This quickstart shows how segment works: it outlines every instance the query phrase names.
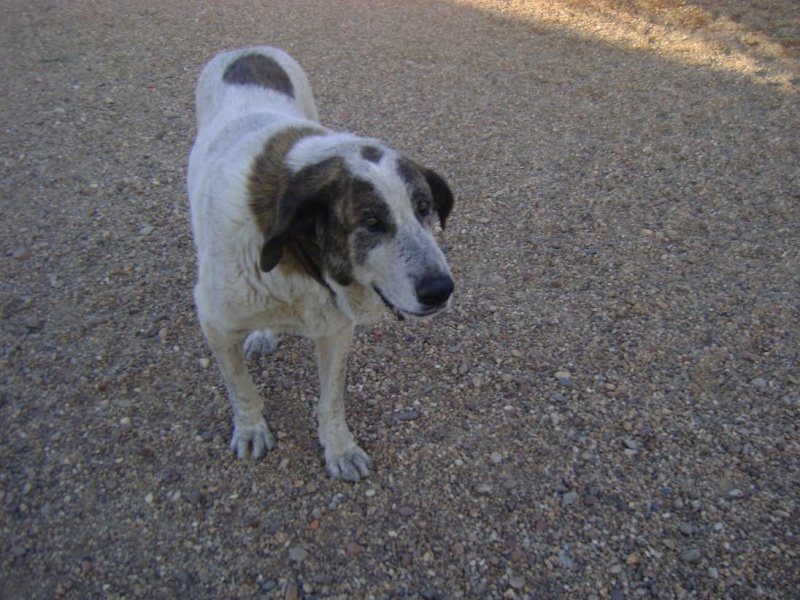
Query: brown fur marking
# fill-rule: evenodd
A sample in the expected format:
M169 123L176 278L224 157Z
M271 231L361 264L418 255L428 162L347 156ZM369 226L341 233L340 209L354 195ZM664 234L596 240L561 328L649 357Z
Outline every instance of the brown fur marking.
M290 149L300 140L307 137L324 134L323 130L310 127L288 128L271 137L260 154L256 158L252 166L248 187L249 195L249 206L258 224L260 230L266 235L271 231L278 218L278 198L285 192L290 174L285 165L285 158Z
M270 57L260 54L254 53L242 56L229 65L223 75L223 81L231 84L246 85L250 84L277 91L294 99L294 89L290 78L277 61Z

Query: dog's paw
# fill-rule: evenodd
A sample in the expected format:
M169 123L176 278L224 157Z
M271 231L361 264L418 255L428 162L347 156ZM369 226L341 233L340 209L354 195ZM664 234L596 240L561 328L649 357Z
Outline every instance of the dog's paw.
M369 468L371 461L368 455L357 445L354 444L342 452L337 454L325 452L326 467L328 472L332 478L342 480L348 482L356 482L369 476Z
M252 332L246 339L243 347L245 356L249 361L272 353L278 348L280 341L280 337L274 334L270 330L266 329L265 330Z
M275 439L263 418L260 422L252 425L235 425L233 434L230 445L231 449L236 452L238 459L244 459L250 457L257 459L262 457L275 446Z

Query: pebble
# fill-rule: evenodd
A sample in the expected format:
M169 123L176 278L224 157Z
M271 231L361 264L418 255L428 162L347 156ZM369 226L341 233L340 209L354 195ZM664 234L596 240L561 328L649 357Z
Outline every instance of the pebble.
M694 526L690 523L686 522L679 523L679 529L682 534L688 536L694 534L695 530Z
M404 517L409 517L415 514L416 511L413 507L406 505L399 507L398 512L399 514Z
M299 563L306 559L308 555L308 551L301 546L295 546L289 549L289 556L290 560L294 562Z
M207 370L210 365L210 360L207 358L202 358L198 360L200 367Z
M481 495L486 495L490 494L492 490L492 485L485 483L480 483L475 486L475 492Z
M565 548L560 548L557 553L559 562L563 567L573 571L576 567L576 566L574 561L569 554L569 551Z
M757 377L750 382L758 391L765 391L767 387L767 383L765 379L761 377Z
M559 384L565 387L569 387L571 384L571 376L570 372L566 371L557 371L554 375Z
M147 224L139 230L139 234L143 236L146 236L150 234L154 231L155 227L151 225Z
M579 497L578 493L573 491L569 491L563 495L561 503L564 508L573 504L577 501Z
M182 475L179 471L172 470L164 473L162 477L162 482L166 484L177 482L181 479Z
M31 253L26 247L20 247L15 249L12 253L12 258L19 260L25 260L31 257Z
M269 592L278 587L278 582L275 580L272 579L265 581L263 585L261 587L261 591L265 592Z
M414 409L404 410L395 414L396 418L400 421L411 421L416 420L420 417L420 413Z
M702 556L700 551L698 548L692 547L684 550L680 552L680 557L683 562L690 563L694 563L700 561Z
M514 589L518 590L523 588L525 584L525 577L518 575L514 575L509 578L509 585Z
M498 452L492 452L490 456L490 459L493 464L498 465L502 462L503 458L502 456L503 455Z
M627 449L634 450L638 450L640 446L640 444L635 440L631 438L627 438L624 440L624 444Z
M360 554L361 550L361 546L355 541L351 541L346 544L345 548L345 552L350 556L356 556Z

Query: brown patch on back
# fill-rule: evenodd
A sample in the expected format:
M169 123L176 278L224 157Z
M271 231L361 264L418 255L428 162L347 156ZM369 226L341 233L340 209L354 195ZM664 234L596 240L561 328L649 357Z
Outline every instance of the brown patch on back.
M290 78L277 61L270 57L260 54L254 53L240 57L228 66L223 75L223 81L230 84L247 85L256 85L268 89L277 91L289 97L294 97L294 89Z

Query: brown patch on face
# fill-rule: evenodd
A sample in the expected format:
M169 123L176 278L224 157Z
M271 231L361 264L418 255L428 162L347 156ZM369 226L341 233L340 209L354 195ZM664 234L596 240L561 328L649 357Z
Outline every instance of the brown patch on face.
M390 209L371 182L360 179L354 179L351 184L347 202L345 208L352 235L353 261L357 264L364 263L370 251L388 238L395 236L397 232L397 227Z
M323 275L323 271L344 286L351 282L346 243L342 245L342 226L337 219L335 207L338 203L338 199L346 195L347 178L344 160L340 157L335 157L307 166L292 174L284 165L285 155L298 138L323 133L313 128L289 130L271 140L264 152L257 160L250 183L251 207L261 229L266 236L262 249L259 267L267 273L280 263L282 270L306 273L327 288Z
M285 164L286 156L295 143L304 138L325 133L320 129L309 127L289 128L278 133L268 140L263 150L256 158L252 166L248 185L249 199L249 207L255 218L261 231L268 234L278 219L278 200L285 192L291 176Z
M223 81L231 84L246 85L250 84L277 91L289 97L294 97L294 89L290 78L281 66L273 58L260 54L255 53L242 56L229 65L223 75Z
M363 146L361 149L361 155L363 159L373 163L379 163L382 158L384 154L383 150L377 147L373 146Z

